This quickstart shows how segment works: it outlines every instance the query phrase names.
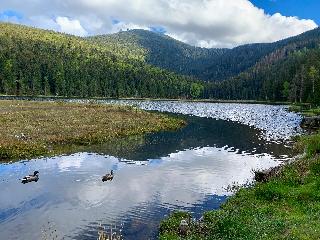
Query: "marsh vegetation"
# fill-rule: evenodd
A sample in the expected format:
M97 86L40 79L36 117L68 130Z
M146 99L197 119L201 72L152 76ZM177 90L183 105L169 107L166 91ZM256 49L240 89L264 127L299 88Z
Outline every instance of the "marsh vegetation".
M59 102L42 102L20 101L0 101L0 130L1 134L0 145L0 160L22 159L51 154L63 153L73 147L102 143L114 138L137 135L163 130L176 129L184 125L183 120L171 117L161 114L152 113L140 110L132 107L108 105L67 103Z

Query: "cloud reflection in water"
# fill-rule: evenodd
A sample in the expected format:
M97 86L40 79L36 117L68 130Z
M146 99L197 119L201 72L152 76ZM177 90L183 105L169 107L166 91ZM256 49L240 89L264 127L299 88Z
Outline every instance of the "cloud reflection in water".
M243 184L252 178L252 169L261 168L267 168L280 164L269 155L262 156L237 154L226 149L210 147L204 147L172 153L165 157L150 160L144 165L129 165L115 157L84 153L39 160L31 161L26 164L17 163L1 166L4 178L11 174L12 165L16 166L15 176L11 177L5 188L1 188L0 212L1 212L0 238L6 237L13 234L13 239L19 239L23 236L29 239L39 237L41 224L49 219L66 235L74 235L79 229L84 228L91 222L99 220L109 223L131 220L137 218L146 222L155 222L153 209L157 208L164 209L186 209L201 204L207 197L215 195L220 196L229 195L225 188L230 184L236 183ZM22 186L17 184L17 178L28 169L38 169L41 174L38 184ZM116 166L117 171L113 181L104 184L101 180L101 176ZM37 198L42 199L44 195L51 197L45 204L38 206L27 201L36 202ZM2 214L16 207L21 209L8 217ZM28 226L23 226L23 222L33 222ZM19 232L14 231L19 226Z

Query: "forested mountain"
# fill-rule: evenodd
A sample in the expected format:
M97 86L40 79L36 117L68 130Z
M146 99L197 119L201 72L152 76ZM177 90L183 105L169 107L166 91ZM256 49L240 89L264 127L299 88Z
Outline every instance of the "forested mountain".
M205 90L202 96L204 98L227 99L253 99L277 101L284 101L309 102L320 103L320 87L319 78L320 65L319 61L320 53L319 49L320 41L320 28L296 36L273 43L251 44L241 46L231 49L206 49L193 47L175 40L165 35L150 32L142 30L133 30L110 35L104 35L91 38L91 40L107 45L114 42L118 42L126 47L144 50L144 58L148 63L183 74L193 76L209 82L205 84Z
M84 38L12 24L0 23L0 94L33 95L47 95L89 97L141 97L164 98L193 98L197 97L219 99L287 100L320 104L320 28L316 29L297 36L273 43L265 44L253 44L241 46L231 49L208 49L193 47L173 39L167 36L142 30L134 30L115 34Z
M243 45L232 49L213 61L211 66L204 71L200 78L205 80L214 81L221 81L237 75L252 68L258 63L258 65L263 65L267 64L271 61L274 62L277 60L287 57L292 51L299 50L303 48L313 48L319 44L320 40L320 33L319 29L314 29L316 30L309 31L300 35L272 43Z
M310 31L300 35L272 43L261 43L244 45L231 49L210 49L195 47L183 43L163 34L142 30L131 30L109 35L102 35L89 38L92 41L106 45L118 43L127 48L134 49L139 49L143 59L148 63L180 74L192 76L202 80L215 82L225 80L234 77L243 72L247 71L253 67L259 62L266 65L265 59L274 61L276 59L285 58L293 51L305 48L313 48L319 41L320 35L318 30Z
M191 46L182 42L176 40L166 35L144 30L130 30L108 35L101 35L88 38L89 40L107 45L111 44L118 43L125 47L128 47L132 49L139 49L144 52L144 58L147 63L165 69L184 75L190 75L202 79L201 73L212 65L213 61L229 51L229 49L210 49Z
M276 101L283 100L288 100L294 102L312 102L320 106L320 28L313 30L292 38L287 39L273 44L278 46L278 48L264 57L253 66L247 70L239 74L224 81L209 84L206 89L205 96L209 98L238 99L255 99Z
M266 65L257 65L248 71L240 74L236 77L221 82L208 84L205 93L205 97L209 98L224 99L244 99L278 101L305 102L312 102L315 104L320 105L320 47L310 49L305 49L294 51L287 57L274 64Z
M186 98L198 92L194 90L202 89L201 84L196 84L190 79L147 64L144 60L143 50L130 48L115 43L111 43L102 45L93 43L78 37L17 25L5 23L0 23L0 94L77 96L82 97L144 97L167 98Z

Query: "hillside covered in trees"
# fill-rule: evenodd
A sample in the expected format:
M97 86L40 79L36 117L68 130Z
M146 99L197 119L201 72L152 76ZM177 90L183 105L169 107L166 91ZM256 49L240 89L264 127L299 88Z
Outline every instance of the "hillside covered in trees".
M87 97L140 97L163 98L203 98L236 100L241 99L277 101L310 102L320 104L320 28L290 38L273 43L252 44L241 46L231 49L208 49L190 46L162 34L141 30L132 30L109 35L104 35L84 38L12 24L0 23L0 94L13 95L45 95Z
M0 94L13 95L45 95L91 97L143 97L166 98L184 98L191 97L192 91L198 84L190 79L156 67L146 64L144 60L143 50L138 48L126 47L115 42L103 45L93 43L78 37L17 25L5 23L0 23Z
M206 81L221 81L238 74L253 66L259 60L276 49L282 43L260 44L253 44L241 46L231 49L209 49L191 46L163 34L142 30L130 30L117 33L90 37L88 39L96 43L100 43L106 45L118 43L125 47L132 49L140 49L146 62L153 65L184 75L190 75L196 78Z
M101 43L107 45L115 42L119 43L123 46L132 49L140 49L146 62L152 65L185 75L190 75L202 80L211 82L222 81L235 76L254 67L256 63L266 58L273 58L286 57L294 50L298 50L304 48L312 48L319 43L320 37L319 31L315 30L307 32L298 36L271 43L261 43L244 45L231 49L209 49L191 46L187 44L183 43L163 34L142 30L130 30L114 34L96 36L88 38L92 41Z
M279 47L274 51L260 60L253 66L247 70L222 82L211 83L207 86L205 95L209 98L240 99L254 99L274 101L308 102L320 105L320 30L319 28L295 37L279 42Z
M132 30L109 35L103 35L89 38L90 41L106 45L116 42L131 49L140 49L144 60L148 63L183 75L188 75L204 81L205 89L201 97L219 99L245 99L275 101L287 101L320 103L320 99L317 94L320 90L318 85L320 68L319 61L320 32L320 28L299 35L273 43L261 43L244 45L231 49L208 49L190 46L162 34L141 30Z
M200 73L210 67L214 60L218 58L230 50L231 49L209 49L192 46L176 40L166 35L149 31L137 29L139 30L130 30L108 35L102 35L87 38L90 40L97 43L101 43L107 45L115 43L121 44L123 46L132 49L140 49L143 54L145 61L150 64L174 72L185 75L189 75L202 79Z

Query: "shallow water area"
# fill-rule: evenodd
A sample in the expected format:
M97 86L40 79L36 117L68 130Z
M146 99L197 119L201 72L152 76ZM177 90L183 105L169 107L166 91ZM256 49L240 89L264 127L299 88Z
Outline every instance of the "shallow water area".
M265 131L256 126L220 118L213 117L187 112L182 113L189 125L182 129L172 132L163 132L119 140L98 146L92 146L79 153L55 157L0 164L0 239L97 239L100 224L106 228L116 227L125 239L156 239L160 220L174 210L187 210L192 212L194 217L199 218L203 211L218 208L232 193L228 191L228 186L235 184L244 184L252 182L254 169L266 169L278 165L292 157L289 137L300 133L297 123L300 116L289 113L286 117L284 107L278 106L271 111L267 105L265 112L271 112L276 119L293 119L287 123L290 130L275 131L286 133L281 139L278 134L276 139L263 138ZM22 185L18 179L36 170L40 172L38 182ZM103 183L100 178L112 169L116 172L113 181ZM241 110L241 106L236 106L236 112L247 111L261 111L263 104L256 108L251 108L244 105L245 110ZM207 113L211 114L216 106L208 103L205 108ZM192 106L187 108L204 112L200 106ZM168 112L169 107L162 106L164 111ZM223 105L223 109L232 108ZM225 109L219 112L227 114ZM284 129L287 125L281 125Z
M262 131L261 136L264 140L271 141L280 142L283 140L288 140L293 136L299 135L302 131L299 125L301 121L301 116L289 111L287 106L274 105L252 104L222 103L189 102L183 101L147 101L125 100L112 100L108 101L99 101L102 102L120 104L134 106L147 110L153 110L163 112L168 112L209 118L236 122L257 128Z

